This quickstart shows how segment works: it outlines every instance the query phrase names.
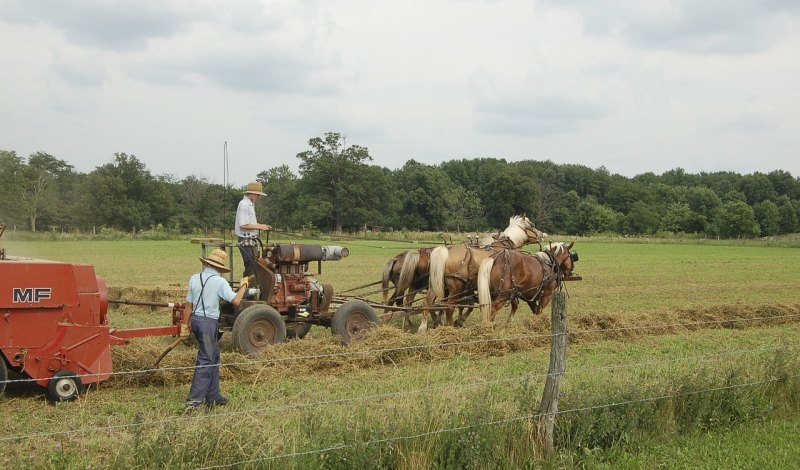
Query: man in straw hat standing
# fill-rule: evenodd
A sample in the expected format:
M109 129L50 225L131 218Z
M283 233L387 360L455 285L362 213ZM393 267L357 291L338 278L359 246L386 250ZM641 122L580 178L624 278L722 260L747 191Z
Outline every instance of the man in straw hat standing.
M256 180L247 184L243 199L239 203L237 209L235 223L235 231L241 256L244 264L245 274L249 273L248 269L255 257L255 239L258 238L259 230L273 230L270 225L258 223L256 218L255 205L261 197L266 195L263 191L263 187L261 183Z
M240 282L238 290L234 293L228 283L220 274L230 272L227 253L220 249L214 249L207 258L199 258L204 267L201 272L193 275L189 281L189 288L186 298L187 310L191 312L191 330L189 330L189 319L184 319L181 328L180 337L188 342L190 331L195 335L199 346L193 378L187 401L187 410L196 409L204 402L209 406L225 405L228 400L220 393L219 378L220 354L218 341L219 301L224 300L238 306L249 286L249 278L243 278Z

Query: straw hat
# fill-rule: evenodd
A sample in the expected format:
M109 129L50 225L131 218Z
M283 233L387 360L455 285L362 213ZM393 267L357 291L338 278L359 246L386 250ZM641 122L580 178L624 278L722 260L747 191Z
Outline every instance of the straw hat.
M228 256L225 250L218 249L214 249L207 258L200 258L200 261L205 265L213 268L220 272L226 273L231 271L227 266L228 260Z
M248 182L245 193L255 194L263 196L267 196L263 191L263 187L261 183L257 181Z

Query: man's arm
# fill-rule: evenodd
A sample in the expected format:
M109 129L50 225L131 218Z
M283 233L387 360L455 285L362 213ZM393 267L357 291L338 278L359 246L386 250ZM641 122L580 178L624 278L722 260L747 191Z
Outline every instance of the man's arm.
M261 230L268 231L272 230L272 226L265 224L261 224L258 223L254 224L244 224L239 227L243 230Z

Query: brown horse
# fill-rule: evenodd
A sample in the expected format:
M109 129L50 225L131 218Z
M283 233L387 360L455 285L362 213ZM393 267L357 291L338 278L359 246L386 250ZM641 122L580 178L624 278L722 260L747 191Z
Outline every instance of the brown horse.
M571 276L577 259L577 253L571 251L574 241L568 245L559 242L550 244L547 250L531 254L509 250L505 250L482 261L478 275L478 294L480 306L485 323L493 322L498 311L510 300L512 307L508 320L510 322L518 307L519 299L525 300L534 314L539 314L549 303L556 288L560 288L563 278Z
M386 263L382 275L382 281L383 303L387 305L395 305L410 308L417 294L427 289L429 284L430 256L435 247L424 247L416 250L405 251L391 258ZM489 234L480 239L478 236L470 237L463 243L473 246L486 245L492 243L500 233L499 230L497 234ZM411 323L405 314L403 325L406 330L411 329ZM390 282L396 287L390 297ZM438 318L434 318L434 324L438 323Z
M429 276L429 265L430 255L433 248L425 247L414 250L403 252L388 260L383 271L382 280L383 299L384 304L410 307L417 293L427 288ZM405 329L409 329L411 325L407 315L405 314L403 324ZM389 281L395 285L394 291L389 298Z
M477 247L461 244L445 247L438 247L431 252L429 289L423 308L419 332L426 332L428 311L432 309L437 299L445 303L444 311L446 315L448 325L453 326L452 314L455 306L467 302L472 303L477 282L477 276L480 263L494 253L508 248L517 249L526 244L538 242L547 235L536 229L531 221L524 214L511 217L507 228L486 245ZM471 308L462 316L460 312L458 321L461 325L470 312Z

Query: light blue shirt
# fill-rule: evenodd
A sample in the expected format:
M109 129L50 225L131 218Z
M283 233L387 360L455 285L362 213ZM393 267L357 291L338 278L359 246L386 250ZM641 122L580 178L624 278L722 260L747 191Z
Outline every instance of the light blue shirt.
M234 299L236 294L231 288L226 280L214 269L206 266L201 273L194 274L189 281L189 290L186 297L186 302L191 303L195 315L216 319L220 317L219 302L220 299L230 302ZM201 285L201 280L205 286Z

